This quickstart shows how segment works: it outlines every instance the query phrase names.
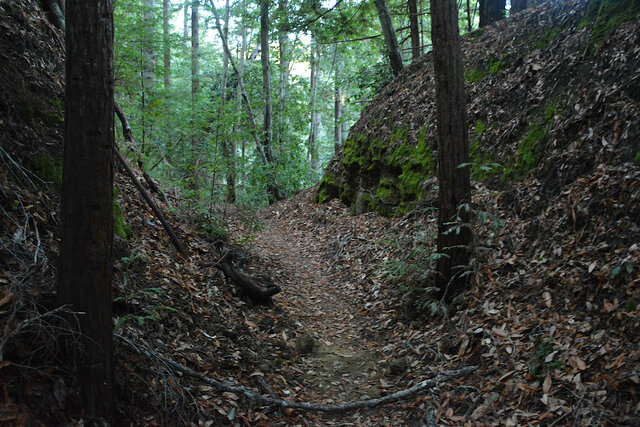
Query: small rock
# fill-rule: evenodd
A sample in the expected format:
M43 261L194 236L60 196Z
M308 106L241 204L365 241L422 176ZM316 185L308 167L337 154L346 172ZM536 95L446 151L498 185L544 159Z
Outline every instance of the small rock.
M310 334L306 333L297 338L295 345L295 349L297 353L302 354L311 354L316 344L315 340Z
M407 369L408 365L407 360L404 358L398 358L400 359L395 359L390 363L389 370L391 375L398 375L403 373Z

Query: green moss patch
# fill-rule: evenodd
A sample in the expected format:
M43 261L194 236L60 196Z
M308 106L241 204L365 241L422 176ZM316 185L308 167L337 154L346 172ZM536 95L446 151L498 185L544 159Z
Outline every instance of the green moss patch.
M117 197L119 193L116 187L114 185L113 192L113 212L114 234L119 237L126 240L130 236L131 232L131 226L124 221L122 209L117 201Z
M516 163L505 170L504 179L516 179L524 176L537 165L541 157L544 147L544 141L547 129L546 125L536 124L531 124L528 129L518 148L518 157Z
M543 49L553 42L562 31L563 29L562 27L555 26L551 27L546 27L543 32L541 36L537 39L533 45L533 49Z
M593 56L599 45L622 24L635 18L640 12L640 0L595 0L590 3L578 28L583 28L591 26L591 32L587 49L587 56Z
M32 160L35 174L46 183L52 184L55 189L60 192L62 188L62 159L53 157L46 152L42 152L34 156Z
M478 81L482 80L483 76L483 74L480 70L474 69L466 73L466 80L470 83L472 84L477 82Z
M321 180L314 198L315 203L322 204L327 202L333 199L341 196L342 185L338 181L336 177L329 173L326 173L324 177Z
M502 166L497 163L493 155L488 151L483 149L481 143L481 138L486 130L487 126L482 120L478 120L475 122L474 137L469 148L469 152L471 163L470 175L472 180L479 181L483 181L492 176L498 173L502 170Z

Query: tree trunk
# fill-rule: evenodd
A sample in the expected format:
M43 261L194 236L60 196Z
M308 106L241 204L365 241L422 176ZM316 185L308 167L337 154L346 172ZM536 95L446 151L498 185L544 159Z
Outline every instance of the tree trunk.
M269 163L273 162L272 146L273 132L273 121L271 95L271 89L269 43L269 6L270 2L266 0L261 0L260 5L260 28L261 60L263 83L263 114L264 112L262 145L263 145L266 157Z
M287 16L287 0L278 1L281 20L278 33L279 43L279 104L278 133L280 154L284 155L284 148L288 140L287 133L289 125L289 119L285 111L285 106L288 101L289 91L289 67L290 63L289 56L289 49L290 43L288 38L289 32L289 22Z
M505 14L506 0L479 0L480 15L480 19L479 26L483 27L495 22L504 18Z
M200 87L199 68L199 0L193 0L191 6L192 10L191 21L191 67L192 83L191 88L192 120L191 135L192 161L193 168L190 185L193 190L197 190L199 178L199 168L200 154L199 139L196 133L195 118L197 103L197 96Z
M336 52L336 58L334 84L334 154L338 154L343 139L342 132L343 128L342 117L342 94L340 77L341 59Z
M466 0L467 23L467 31L470 32L472 31L472 16L471 11L470 0Z
M226 172L226 183L227 187L226 198L227 203L234 203L236 198L235 193L235 174L234 170L235 146L230 141L225 131L221 137L221 146ZM225 54L223 57L223 65L221 87L221 108L218 116L219 128L222 121L222 115L226 108L227 90L228 58ZM225 7L224 27L223 30L225 37L228 37L228 28L230 12L229 0L226 0Z
M144 64L142 68L142 91L141 98L142 124L142 145L139 154L138 163L144 172L144 161L145 155L150 151L146 140L151 138L152 130L152 123L148 118L152 115L149 106L152 105L153 94L155 83L155 76L156 56L154 46L154 42L155 0L144 0L144 39L143 50Z
M167 90L171 87L171 59L170 36L170 24L171 6L169 0L163 0L163 54L164 76L164 89Z
M80 0L69 0L66 9L66 79L65 102L65 139L60 233L61 239L57 287L60 304L69 306L76 313L81 335L81 347L71 343L69 349L75 356L82 400L89 424L92 416L113 424L114 398L114 368L112 342L113 323L112 318L113 166L114 130L113 99L113 1L91 2Z
M319 115L317 112L317 85L319 66L319 55L317 47L317 42L313 33L312 34L310 64L310 84L311 88L310 99L310 131L308 139L308 157L310 162L311 168L314 172L318 173L320 169L319 165L317 139L319 120Z
M186 41L187 40L189 36L189 6L190 2L189 0L185 0L184 2L183 15L183 37Z
M437 252L443 255L438 260L436 285L439 290L439 296L449 303L467 287L469 279L467 274L471 248L470 211L469 204L471 200L469 166L467 117L462 58L458 25L458 12L455 0L431 0L431 7L437 115L438 147L439 206Z
M524 10L528 7L527 2L528 4L527 0L511 0L511 7L510 12L511 14L519 12Z
M143 77L145 81L145 86L151 89L153 87L153 83L155 79L155 73L154 73L156 57L155 54L153 38L154 40L155 0L144 0L144 41L143 54L145 62L143 66Z
M422 54L422 52L420 40L419 21L418 17L417 0L408 0L408 5L410 28L410 33L412 52L412 61L417 60Z
M268 181L267 185L270 199L275 201L280 200L284 197L281 193L277 185L276 178L273 172L273 158L270 151L266 151L264 146L259 136L254 113L239 71L229 49L228 43L221 26L219 14L212 0L210 0L211 11L214 15L216 28L222 40L222 45L225 53L228 57L232 67L238 79L238 86L240 90L247 110L249 122L249 131L253 138L258 152L263 164L269 171ZM262 1L267 4L268 10L268 1ZM266 22L268 26L268 15ZM261 16L261 22L263 21Z
M263 101L264 111L263 134L262 143L267 161L267 187L270 203L283 199L275 180L274 159L272 152L273 130L273 120L271 90L270 65L269 52L269 0L262 0L260 4L261 6L260 22L261 44L261 59L263 79Z
M374 1L378 14L387 49L387 53L389 58L393 74L396 76L402 71L403 67L401 52L393 26L392 20L385 0L374 0Z
M240 134L239 129L239 125L241 121L242 97L242 92L239 83L236 90L236 108L235 117L232 134L234 135L232 150L235 154L237 151L237 138ZM247 48L247 34L246 25L242 19L240 23L241 40L240 53L239 52L240 63L236 71L238 73L237 77L239 82L241 82L243 78L245 57ZM245 155L245 139L240 135L241 153L241 164L238 169L240 172L239 177L242 185L244 175ZM234 182L233 193L233 198L235 201L235 182L237 177L236 170L236 160L234 156L231 172L232 171ZM241 5L241 16L246 12L246 0L242 0Z
M217 30L222 40L223 49L229 60L236 76L238 76L238 84L247 112L249 123L249 131L256 145L257 150L262 162L265 166L269 165L269 161L266 156L261 140L258 134L258 131L254 113L245 87L243 82L242 75L235 63L231 54L226 37L220 24L220 18L216 7L212 0L210 0L210 4L216 23Z

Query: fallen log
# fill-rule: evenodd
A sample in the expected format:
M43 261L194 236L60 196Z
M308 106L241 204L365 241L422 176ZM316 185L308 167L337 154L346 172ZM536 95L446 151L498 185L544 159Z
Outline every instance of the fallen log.
M158 207L148 194L131 169L127 162L114 144L114 149L116 156L126 171L132 181L147 203L151 208L156 216L160 221L165 230L169 236L171 241L176 248L183 256L188 257L188 253L175 233L164 217L164 216Z
M231 251L221 242L217 242L214 246L214 250L218 258L218 261L202 264L203 267L213 267L218 269L246 295L253 303L261 305L270 305L272 296L282 291L281 288L274 284L249 276L233 264L233 256Z

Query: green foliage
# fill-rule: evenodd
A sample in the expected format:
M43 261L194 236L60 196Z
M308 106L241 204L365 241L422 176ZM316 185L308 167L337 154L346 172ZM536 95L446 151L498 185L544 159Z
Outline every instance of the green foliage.
M481 147L481 138L486 130L486 124L481 120L475 121L474 138L471 142L469 150L471 163L470 164L471 168L470 171L471 179L479 181L483 181L489 177L499 173L502 169L502 165L496 162L492 155Z
M340 184L335 176L328 172L323 176L320 182L316 193L314 199L315 202L319 204L323 204L335 198L340 197L342 189L342 185Z
M498 59L491 57L490 56L488 66L488 70L489 74L495 74L505 67Z
M528 365L530 374L538 378L542 377L556 369L562 367L562 363L556 357L562 352L561 348L555 346L553 339L544 339L538 346L534 354L530 359Z
M640 166L640 149L636 154L634 159L634 163L636 166Z
M122 209L120 205L117 201L117 197L119 193L116 187L114 185L113 192L113 216L114 234L119 237L123 239L128 239L131 233L131 226L124 221Z
M118 332L124 324L131 320L135 320L138 326L142 327L146 321L155 321L160 320L160 311L167 311L178 312L178 310L173 307L162 305L151 305L142 308L141 310L142 314L133 314L129 313L124 315L118 319L114 328L114 333ZM148 287L130 295L114 298L114 302L123 302L130 303L140 299L143 297L157 297L158 293L162 292L162 289L157 287Z
M439 290L427 284L434 278L436 262L439 258L447 255L434 253L436 233L425 227L418 230L414 238L407 242L391 240L386 245L395 252L399 252L407 254L403 258L391 260L382 265L389 281L401 284L400 289L405 306L412 312L431 316L446 315L447 311L446 305L434 296Z
M579 28L591 27L591 32L587 49L587 56L592 57L600 44L622 24L635 18L640 12L640 0L594 0L589 3Z
M202 225L201 230L213 241L220 241L218 240L226 241L228 237L228 234L224 227L225 224L222 218L214 216L215 217L209 217L207 221Z
M480 70L474 69L466 73L466 80L470 83L474 83L481 80L484 76L482 72Z
M419 200L422 192L421 183L435 173L435 163L433 159L432 149L426 138L426 134L429 126L425 125L418 133L416 137L418 144L414 147L407 144L406 140L394 148L389 158L389 164L402 170L399 176L399 190L403 201Z
M62 186L62 180L63 174L62 159L56 159L46 152L41 152L32 158L32 160L36 175L45 182L53 184L54 189L61 192Z
M525 135L518 148L518 157L516 163L506 168L504 175L504 179L516 179L524 176L532 169L537 166L541 158L543 152L546 146L545 142L549 128L553 123L555 116L558 112L558 103L555 99L547 104L544 113L544 124L534 123L530 124Z
M121 258L120 259L120 260L123 264L125 270L127 271L132 268L135 262L139 259L144 255L143 252L139 251L139 248L135 247L132 251L129 256L125 256Z
M531 124L528 129L526 135L518 147L518 157L515 165L509 167L505 170L504 179L515 179L523 176L537 165L541 157L544 146L543 140L546 135L546 126L538 124Z

